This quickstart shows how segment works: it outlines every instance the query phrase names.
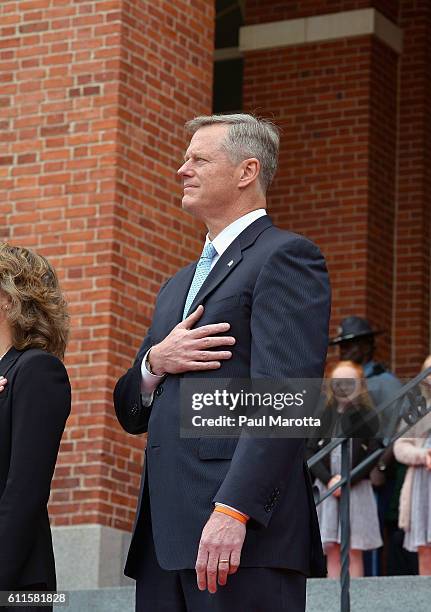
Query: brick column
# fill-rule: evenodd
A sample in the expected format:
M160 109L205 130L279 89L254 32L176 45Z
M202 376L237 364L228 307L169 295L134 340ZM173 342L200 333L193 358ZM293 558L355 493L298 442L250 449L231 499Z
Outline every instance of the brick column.
M180 191L175 176L186 142L182 123L194 115L211 111L214 6L207 1L167 0L89 0L85 2L41 0L3 1L0 6L0 169L1 239L36 249L50 258L57 269L70 305L73 327L66 362L73 386L73 409L61 450L50 503L61 588L92 587L120 584L125 543L132 524L142 462L143 440L124 434L115 420L112 403L114 380L130 365L148 326L156 292L161 282L198 252L197 229L180 210Z
M398 208L396 234L396 247L395 336L394 357L399 374L407 377L416 374L425 356L431 353L430 321L431 221L431 122L430 118L431 98L431 4L427 2L401 2L400 24L403 29L405 42L400 67L399 145L398 180Z
M295 3L296 9L276 0L264 4L250 0L247 4L246 26L241 33L241 46L245 56L244 107L274 118L283 128L279 171L269 201L270 212L276 222L288 229L306 234L320 245L327 258L333 290L332 333L342 317L352 314L368 317L372 323L388 331L379 342L379 358L390 361L390 343L392 322L396 152L397 62L401 47L401 30L387 18L396 17L396 2L354 2L307 2Z
M246 5L247 12L246 15L247 24L256 24L286 20L333 14L349 11L370 8L374 8L389 19L396 21L398 12L398 1L390 0L303 0L295 2L286 2L286 0L247 0Z

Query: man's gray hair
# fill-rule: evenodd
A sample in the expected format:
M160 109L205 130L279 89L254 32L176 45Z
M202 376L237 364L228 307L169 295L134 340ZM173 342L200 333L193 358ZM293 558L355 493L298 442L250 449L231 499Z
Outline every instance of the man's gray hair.
M250 114L239 113L237 114L218 114L207 116L199 116L189 121L185 125L188 132L193 134L202 127L217 124L225 124L229 126L223 146L231 159L236 164L246 159L254 157L258 159L261 165L259 179L263 192L266 193L272 181L277 169L280 136L278 127L269 120L258 118Z

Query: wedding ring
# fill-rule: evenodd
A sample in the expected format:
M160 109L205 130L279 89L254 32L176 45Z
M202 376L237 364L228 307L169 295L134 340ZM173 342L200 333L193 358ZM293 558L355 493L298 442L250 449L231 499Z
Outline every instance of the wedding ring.
M219 562L217 563L228 563L228 564L230 563L229 559L219 559Z

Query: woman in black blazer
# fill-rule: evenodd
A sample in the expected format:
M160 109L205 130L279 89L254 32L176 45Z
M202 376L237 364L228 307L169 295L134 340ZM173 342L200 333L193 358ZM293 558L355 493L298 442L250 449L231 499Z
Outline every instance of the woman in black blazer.
M0 570L0 591L29 590L56 590L56 579L51 534L47 508L51 482L60 442L71 405L71 391L67 373L62 361L68 335L69 319L56 274L45 258L26 249L0 244Z

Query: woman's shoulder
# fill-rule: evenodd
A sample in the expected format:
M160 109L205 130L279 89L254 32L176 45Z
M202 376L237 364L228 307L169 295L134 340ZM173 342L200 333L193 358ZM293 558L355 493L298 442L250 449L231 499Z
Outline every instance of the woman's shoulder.
M16 363L17 369L30 367L45 370L48 368L57 370L67 372L63 362L57 356L42 349L36 348L29 348L18 352L21 353Z
M45 350L38 348L29 348L19 351L21 355L20 361L24 362L32 360L54 360L62 363L62 361L55 355Z
M70 412L71 400L71 387L68 375L63 363L57 356L41 349L31 348L15 352L18 357L13 366L6 375L8 381L6 389L11 400L16 420L27 418L28 414L41 415L42 420L51 414L55 407L54 413L60 421L66 419Z

